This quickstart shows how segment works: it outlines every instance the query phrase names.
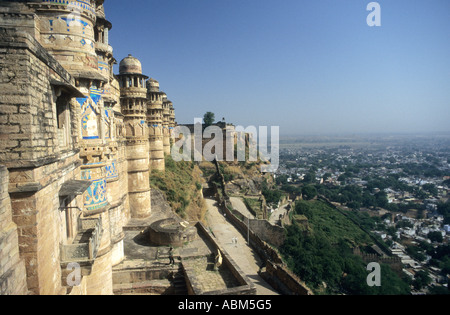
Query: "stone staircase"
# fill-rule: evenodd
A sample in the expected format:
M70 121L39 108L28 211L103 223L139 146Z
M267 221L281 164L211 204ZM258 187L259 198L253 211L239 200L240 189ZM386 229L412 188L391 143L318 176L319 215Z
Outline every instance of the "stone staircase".
M183 272L180 268L177 273L174 274L174 277L172 281L172 284L174 288L174 294L177 295L188 295L188 291L187 289L185 277Z
M188 293L184 274L181 265L176 264L172 266L158 263L153 264L149 262L141 261L125 261L113 269L113 290L115 295L187 295Z

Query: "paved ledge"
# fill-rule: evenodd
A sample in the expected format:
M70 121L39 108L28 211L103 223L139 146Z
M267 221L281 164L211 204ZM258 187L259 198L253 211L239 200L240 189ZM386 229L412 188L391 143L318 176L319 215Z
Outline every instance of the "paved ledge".
M182 271L185 279L188 294L195 295L211 294L218 295L234 295L238 294L245 295L255 294L256 290L254 285L240 269L228 254L216 241L206 228L200 222L194 225L198 235L195 240L174 248L175 265L169 265L168 247L152 245L150 241L144 225L152 220L139 220L134 223L133 228L125 230L124 246L126 260L113 268L113 274L114 284L119 294L124 294L132 292L154 294L172 294L170 288L154 290L146 287L155 281L164 281L172 274ZM219 250L223 258L223 263L218 269L214 271L214 260Z

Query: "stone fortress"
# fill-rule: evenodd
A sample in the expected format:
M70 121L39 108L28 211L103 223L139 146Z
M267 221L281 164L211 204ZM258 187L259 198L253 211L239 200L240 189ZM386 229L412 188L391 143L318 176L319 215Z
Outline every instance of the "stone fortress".
M71 261L81 265L82 275L76 293L93 294L113 294L112 268L124 260L124 228L131 219L146 219L152 212L149 174L153 168L164 172L164 155L170 153L171 131L176 124L173 105L159 88L159 82L143 74L140 61L130 55L120 62L118 75L113 74L113 65L117 63L108 39L112 25L106 18L102 0L33 0L29 1L0 1L0 211L0 294L67 294L68 289L64 279Z
M173 129L177 126L173 104L160 88L159 82L143 74L141 62L130 54L119 62L119 74L113 74L113 66L117 63L108 39L112 24L106 19L103 0L0 0L0 295L58 295L163 294L256 294L257 290L255 285L217 241L209 229L200 222L186 222L176 215L160 192L149 187L151 171L165 172L165 163L175 139ZM263 239L267 233L250 231L224 200L217 200L222 213L241 230L245 230L259 255L266 256L267 279L283 293L310 294L283 265L280 258ZM234 126L221 122L218 127L236 141ZM168 245L176 247L176 262L173 266L168 263ZM219 188L206 186L199 190L203 199L203 190L218 195ZM252 225L260 227L263 222L252 220ZM191 132L196 125L185 125ZM215 160L216 175L221 173Z

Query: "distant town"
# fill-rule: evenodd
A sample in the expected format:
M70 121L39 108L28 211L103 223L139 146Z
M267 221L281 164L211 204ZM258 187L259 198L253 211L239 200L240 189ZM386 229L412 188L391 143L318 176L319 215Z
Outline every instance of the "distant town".
M280 166L275 175L275 181L280 190L289 194L291 199L309 199L321 197L343 210L358 212L368 218L366 226L375 237L385 244L391 255L399 257L403 266L403 272L411 278L414 294L427 294L429 289L447 284L450 267L449 241L450 237L450 135L407 135L390 136L340 137L294 137L282 139L280 143Z

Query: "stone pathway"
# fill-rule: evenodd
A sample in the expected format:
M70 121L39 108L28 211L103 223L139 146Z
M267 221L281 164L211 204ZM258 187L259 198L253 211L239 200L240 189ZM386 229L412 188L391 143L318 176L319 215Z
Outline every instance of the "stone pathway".
M260 259L254 250L248 245L246 240L242 235L232 224L227 221L216 205L216 201L209 198L205 198L208 207L208 211L206 217L209 227L219 243L228 253L240 268L249 278L255 285L258 295L274 295L278 294L275 290L260 277L258 273L261 263ZM238 241L236 242L232 241L234 237Z
M233 275L227 268L222 268L216 272L213 268L215 263L208 261L208 257L198 257L198 258L186 260L184 262L185 267L191 268L194 272L196 277L196 282L202 291L203 292L210 292L219 290L223 290L234 287L239 286L239 284Z
M249 211L247 207L243 201L242 198L238 197L230 197L230 200L234 209L238 211L243 215L248 218L253 219L255 218L253 214Z
M269 219L269 222L274 225L276 225L279 221L280 214L281 215L286 215L288 212L289 203L284 205L276 209L271 215Z

